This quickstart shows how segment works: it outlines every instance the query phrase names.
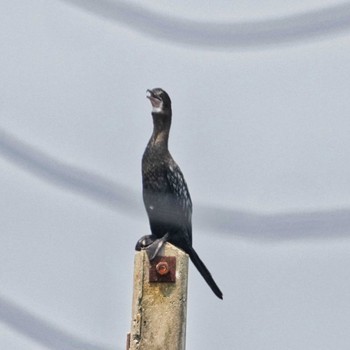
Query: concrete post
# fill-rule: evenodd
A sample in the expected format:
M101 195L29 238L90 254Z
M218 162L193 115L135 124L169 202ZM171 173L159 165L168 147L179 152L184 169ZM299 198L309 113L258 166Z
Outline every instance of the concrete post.
M175 282L150 282L150 263L145 251L136 252L134 266L134 288L132 306L132 319L131 332L128 343L129 350L185 350L187 299L188 261L188 255L181 250L166 242L159 256L172 257L176 257L176 264L175 271L170 271L175 279ZM151 274L151 280L154 280L155 265ZM163 266L158 265L161 270ZM157 260L151 264L156 264Z

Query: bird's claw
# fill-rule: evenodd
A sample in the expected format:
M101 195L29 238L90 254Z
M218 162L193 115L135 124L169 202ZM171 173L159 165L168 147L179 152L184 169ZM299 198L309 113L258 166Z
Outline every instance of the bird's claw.
M138 251L142 250L146 250L147 255L150 261L154 260L163 246L166 241L167 241L169 235L167 232L163 237L159 238L153 235L147 235L140 238L137 243L135 249Z

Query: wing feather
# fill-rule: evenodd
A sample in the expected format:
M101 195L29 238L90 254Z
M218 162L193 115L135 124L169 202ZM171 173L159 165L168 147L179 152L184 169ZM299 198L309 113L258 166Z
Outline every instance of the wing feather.
M179 166L173 161L170 164L167 170L166 177L168 182L169 188L172 194L173 198L173 207L176 212L176 216L192 246L192 202L191 198L186 182Z

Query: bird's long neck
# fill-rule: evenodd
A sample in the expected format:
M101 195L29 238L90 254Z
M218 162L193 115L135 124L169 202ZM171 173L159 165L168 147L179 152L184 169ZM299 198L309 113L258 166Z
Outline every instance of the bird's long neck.
M165 149L168 149L168 142L170 130L171 122L171 111L166 112L168 113L161 112L163 113L152 113L154 127L153 128L153 132L150 141L151 146L158 146Z

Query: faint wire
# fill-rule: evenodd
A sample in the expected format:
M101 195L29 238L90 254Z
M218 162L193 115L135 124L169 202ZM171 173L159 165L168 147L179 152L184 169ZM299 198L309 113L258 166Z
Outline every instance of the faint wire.
M314 10L307 12L263 20L249 21L214 22L193 20L161 14L143 7L134 4L116 0L60 0L66 3L79 7L97 16L102 17L158 39L163 39L173 42L201 47L225 48L258 47L320 37L350 29L350 3L345 3Z
M31 313L21 307L1 296L0 297L0 321L13 329L19 333L50 349L57 350L112 350L113 348L109 346L94 344L80 338L67 332L62 330L46 321Z
M321 238L350 237L350 210L330 210L307 212L276 213L269 215L245 211L227 209L204 205L195 205L195 228L215 233L242 237L246 239L259 239L264 241L275 240L290 240L310 238ZM70 191L74 191L108 207L122 212L133 218L146 218L142 208L141 195L113 181L79 168L70 166L19 140L5 131L0 129L0 154L16 165L48 182L62 186Z
M247 239L259 240L263 242L305 239L333 239L350 236L350 209L327 210L265 214L260 214L252 212L202 206L196 216L196 220L202 230L210 230L216 234L229 234Z
M27 143L23 142L1 129L0 130L0 153L9 160L25 170L34 174L48 181L62 186L70 190L82 193L87 196L114 208L116 208L131 215L141 212L141 205L138 203L136 195L133 191L127 189L123 186L91 172L69 165L58 160L33 147Z

